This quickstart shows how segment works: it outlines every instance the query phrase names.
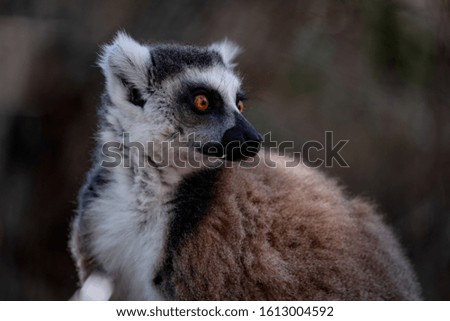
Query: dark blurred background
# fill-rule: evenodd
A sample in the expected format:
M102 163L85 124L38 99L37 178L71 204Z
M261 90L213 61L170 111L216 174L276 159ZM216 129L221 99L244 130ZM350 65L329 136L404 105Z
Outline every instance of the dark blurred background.
M69 224L75 208L77 192L89 167L103 78L95 63L100 45L111 40L116 30L123 29L140 41L175 42L205 44L225 38L235 41L245 49L238 60L250 98L246 114L261 132L271 131L277 140L295 140L298 150L308 140L324 141L324 131L333 130L335 139L350 139L342 153L350 168L323 168L346 185L350 192L364 195L377 201L390 224L394 226L419 276L425 300L450 300L450 0L406 0L226 1L222 0L204 1L89 1L50 1L0 0L0 141L3 151L0 155L0 300L68 299L75 290L77 278L67 247Z

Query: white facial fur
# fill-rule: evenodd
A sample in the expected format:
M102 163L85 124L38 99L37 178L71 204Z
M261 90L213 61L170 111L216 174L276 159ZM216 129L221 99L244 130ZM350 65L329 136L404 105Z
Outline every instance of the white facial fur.
M155 84L152 78L151 57L152 47L142 45L120 32L111 45L105 46L99 63L106 78L106 89L112 105L107 108L105 118L117 127L115 135L109 132L101 134L100 138L103 142L114 141L122 141L122 133L128 133L131 142L140 142L148 154L148 143L152 141L154 148L161 142L170 140L179 134L180 128L184 130L185 136L195 131L196 139L203 141L219 141L225 131L233 125L232 112L238 110L236 103L236 95L241 85L240 79L236 76L232 69L234 65L233 60L240 50L237 46L228 41L213 44L207 49L220 53L223 63L204 68L191 67L185 69L181 72L166 79L160 84ZM177 99L182 88L188 82L200 83L219 92L223 99L228 117L224 117L219 123L193 123L179 116ZM124 83L124 79L128 85L137 88L146 102L142 108L132 104L129 100L129 89Z

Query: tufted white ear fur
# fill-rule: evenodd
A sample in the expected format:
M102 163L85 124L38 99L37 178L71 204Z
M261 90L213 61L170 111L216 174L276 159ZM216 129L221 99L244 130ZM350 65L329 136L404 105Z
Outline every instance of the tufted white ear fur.
M237 55L241 52L241 48L236 44L226 39L222 41L214 43L209 46L210 49L215 51L219 53L221 55L225 65L231 68L235 67L236 63L234 61Z
M106 78L107 91L112 101L117 104L127 102L130 88L133 88L138 90L141 95L148 91L149 81L149 69L151 62L149 48L140 44L123 32L118 32L112 43L104 46L100 55L98 64L101 68Z

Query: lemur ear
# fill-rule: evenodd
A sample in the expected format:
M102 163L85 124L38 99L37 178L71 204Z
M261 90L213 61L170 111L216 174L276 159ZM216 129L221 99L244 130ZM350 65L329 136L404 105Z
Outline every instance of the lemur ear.
M106 78L106 84L108 93L112 101L117 104L123 103L127 101L142 107L145 103L145 97L147 96L149 87L149 69L151 61L149 48L140 44L123 32L118 32L112 43L103 46L101 56L100 54L98 65L101 67Z
M222 41L214 43L209 46L210 49L219 53L221 56L226 66L232 68L236 66L236 64L234 60L239 53L241 52L241 48L236 44L226 39Z

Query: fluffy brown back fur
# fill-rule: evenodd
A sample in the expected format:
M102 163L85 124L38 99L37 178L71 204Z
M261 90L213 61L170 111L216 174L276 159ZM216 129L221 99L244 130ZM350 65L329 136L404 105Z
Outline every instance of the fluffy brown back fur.
M420 290L414 274L390 228L386 226L370 204L358 198L348 198L337 184L317 171L304 166L271 168L261 165L256 168L247 169L237 167L223 169L214 187L213 199L207 214L199 223L195 231L185 238L171 258L173 270L169 278L164 280L162 288L171 288L170 298L186 300L420 300Z

